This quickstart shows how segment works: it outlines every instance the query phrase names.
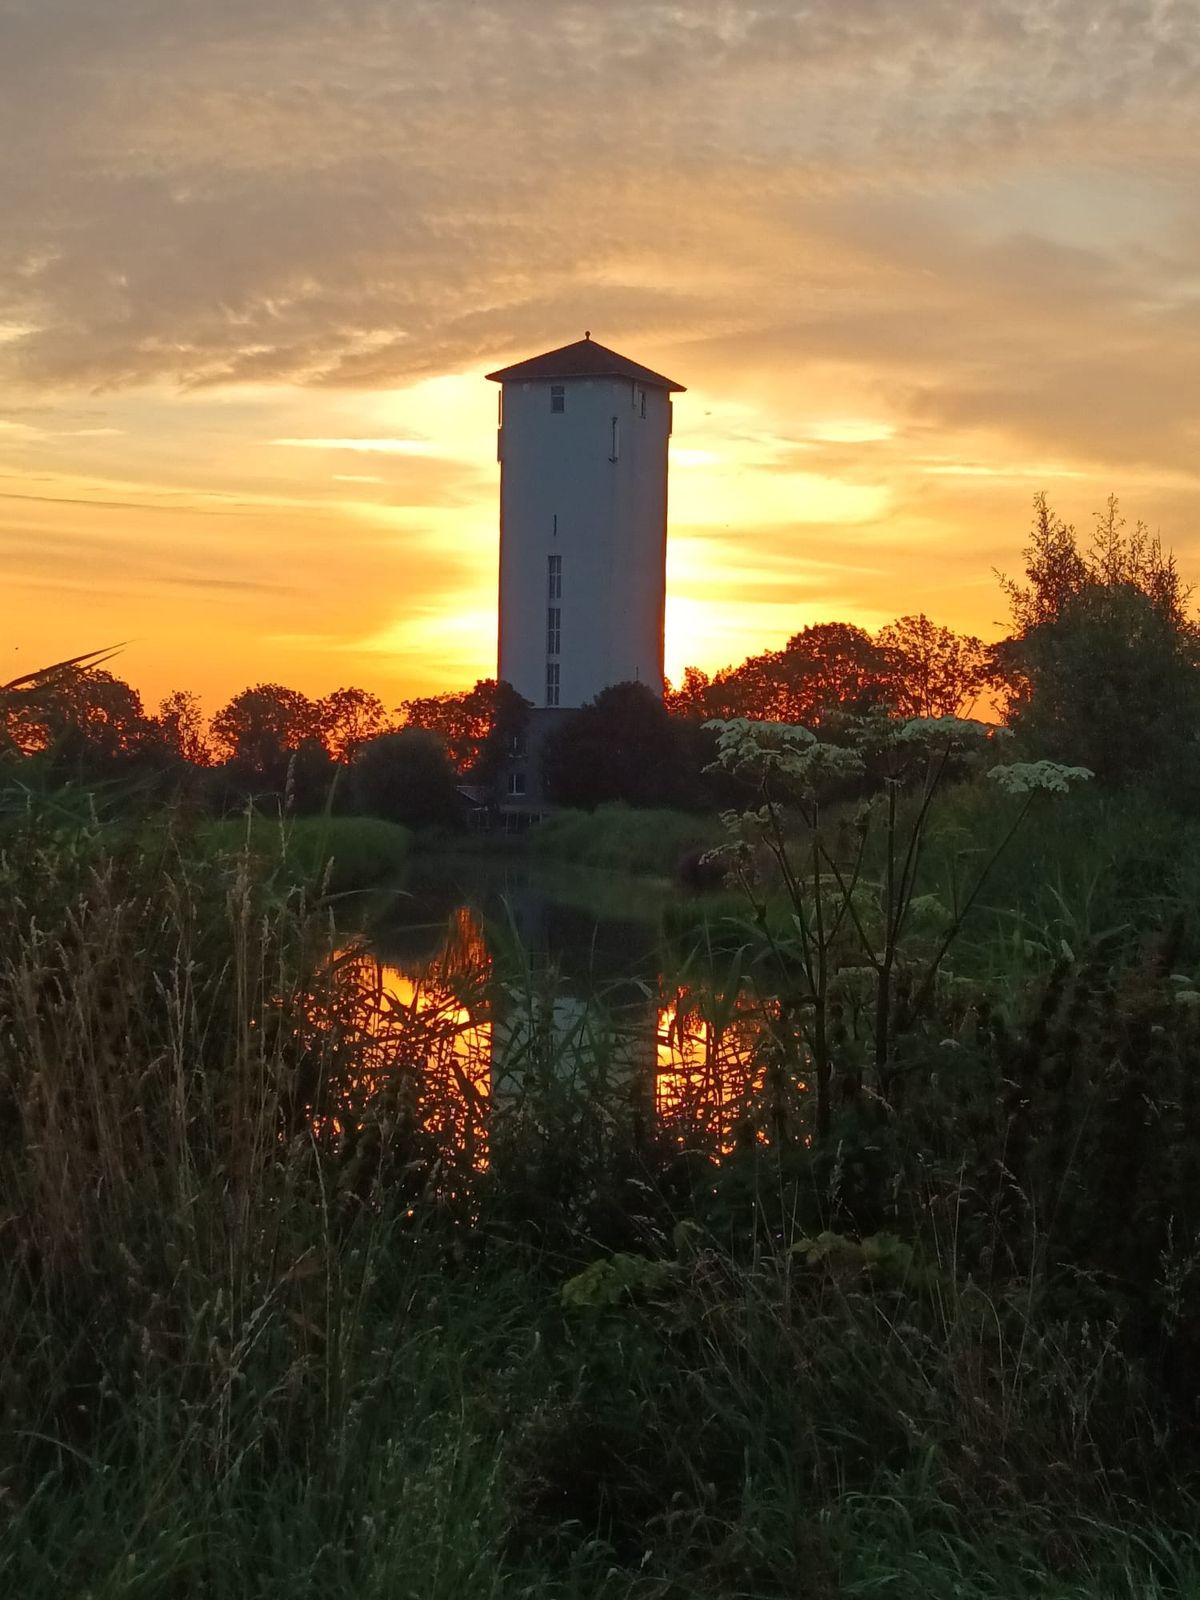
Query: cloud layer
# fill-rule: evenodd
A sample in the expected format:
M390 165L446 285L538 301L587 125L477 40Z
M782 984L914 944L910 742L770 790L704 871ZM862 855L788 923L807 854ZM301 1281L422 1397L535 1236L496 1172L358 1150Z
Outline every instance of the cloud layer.
M477 614L490 581L487 396L455 418L375 404L446 374L470 375L592 329L690 385L679 410L680 601L718 587L739 522L755 533L740 623L721 634L738 643L785 626L761 595L788 572L800 622L837 605L866 619L944 595L954 621L987 622L971 592L994 558L1012 566L1031 492L1080 484L1080 516L1111 486L1187 551L1200 424L1200 15L1192 0L977 0L773 0L586 0L0 0L0 402L0 453L23 493L70 500L57 476L73 476L85 501L130 483L159 513L151 567L163 567L186 501L216 516L212 493L258 500L252 550L232 553L230 583L285 584L301 614L292 635L324 636L285 542L283 499L298 497L312 526L353 527L342 561L373 531L395 559L396 591L385 615L376 572L352 572L334 639L426 639L430 673L470 669L468 657L437 656L420 621L443 604ZM2 501L0 557L19 561L14 501ZM436 567L453 529L474 559ZM59 535L99 539L99 521L61 521ZM963 545L973 547L977 578L964 576ZM897 590L897 544L909 563ZM466 565L466 589L445 581Z

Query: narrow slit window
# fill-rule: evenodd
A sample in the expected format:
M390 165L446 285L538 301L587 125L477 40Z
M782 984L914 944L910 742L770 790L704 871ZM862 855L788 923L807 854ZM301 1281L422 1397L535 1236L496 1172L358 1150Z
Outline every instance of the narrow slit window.
M562 556L557 554L548 556L548 599L552 601L561 599L562 591Z
M556 656L560 654L561 636L561 609L556 606L550 606L547 613L547 655Z
M611 447L609 461L616 462L619 456L619 417L613 416L611 420Z
M550 409L552 413L565 413L565 385L555 384L550 387Z
M559 705L560 685L560 665L557 661L547 662L546 675L546 706L550 707Z

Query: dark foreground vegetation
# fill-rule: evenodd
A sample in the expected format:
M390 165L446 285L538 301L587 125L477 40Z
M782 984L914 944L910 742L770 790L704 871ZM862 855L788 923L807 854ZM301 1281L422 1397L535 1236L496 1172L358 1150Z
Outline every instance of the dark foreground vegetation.
M487 962L460 960L409 1006L389 1002L320 902L254 853L223 850L182 819L99 824L65 797L6 816L0 860L0 1047L4 1493L0 1540L4 1592L25 1595L776 1596L806 1594L1166 1596L1199 1592L1197 1469L1200 945L1177 833L1127 838L1137 813L1084 792L1025 819L1043 863L1063 851L1062 899L1013 856L957 965L919 1006L912 991L934 945L924 905L901 941L891 1050L877 1072L871 979L843 964L827 994L833 1089L828 1126L820 1127L800 945L715 912L705 951L684 945L710 1050L669 1096L628 1070L618 1031L567 1040L549 1026L527 1032L489 1109L490 1045L463 1048L464 1013L499 1029L515 1001ZM931 883L946 895L964 816L984 835L1003 833L1006 803L970 784L949 794L945 830L930 833ZM1121 893L1117 871L1139 884L1132 923L1089 927ZM1111 829L1087 899L1078 835ZM1030 910L1011 928L1005 900Z
M1010 742L979 726L844 708L812 732L782 721L730 719L713 731L714 780L733 801L715 858L711 819L673 818L673 840L724 883L668 918L669 989L636 997L659 1016L658 1064L637 1054L616 1003L565 1015L546 973L510 965L467 927L409 998L397 999L346 930L326 825L221 823L189 793L70 781L50 758L8 757L0 776L0 1592L41 1597L587 1597L592 1600L766 1600L779 1596L1112 1597L1149 1600L1200 1592L1200 832L1191 812L1193 635L1168 563L1143 543L1113 545L1109 569L1071 566L1072 539L1046 520L1032 558ZM560 822L647 856L666 819L618 809ZM1146 686L1174 697L1174 724L1122 720ZM374 841L394 870L413 841L391 830Z

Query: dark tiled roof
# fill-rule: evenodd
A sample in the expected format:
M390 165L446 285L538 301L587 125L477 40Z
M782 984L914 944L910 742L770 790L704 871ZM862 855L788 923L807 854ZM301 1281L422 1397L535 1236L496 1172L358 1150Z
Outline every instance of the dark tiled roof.
M589 378L622 377L636 380L648 386L664 388L673 392L684 392L684 387L589 338L584 339L487 374L489 380L501 382L552 380L562 378Z

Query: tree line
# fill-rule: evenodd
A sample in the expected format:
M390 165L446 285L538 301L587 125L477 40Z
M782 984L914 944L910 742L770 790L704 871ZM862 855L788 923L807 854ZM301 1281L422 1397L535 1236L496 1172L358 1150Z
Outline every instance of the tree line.
M901 617L872 634L850 623L828 622L801 628L782 649L762 652L710 675L692 666L661 700L639 684L616 685L558 724L541 751L545 793L557 803L590 806L609 800L700 808L720 802L705 774L713 753L705 722L734 717L803 724L817 730L848 715L879 713L898 718L999 714L1032 748L1091 768L1103 779L1128 782L1152 775L1190 791L1198 776L1195 729L1200 722L1200 634L1173 558L1140 522L1130 531L1112 497L1086 541L1038 495L1024 557L1024 579L999 579L1011 617L1008 636L993 646L917 615ZM206 720L196 694L176 689L150 712L135 689L103 666L85 661L37 677L18 695L0 696L0 740L11 753L88 781L137 775L164 783L185 780L196 798L217 811L269 797L299 812L340 805L415 823L455 820L463 808L463 785L487 789L521 738L527 706L510 686L487 679L462 692L410 698L390 709L372 691L344 686L319 699L275 682L246 687Z

